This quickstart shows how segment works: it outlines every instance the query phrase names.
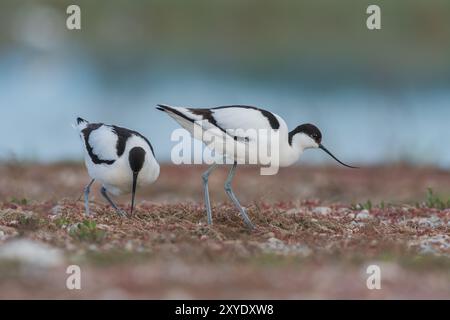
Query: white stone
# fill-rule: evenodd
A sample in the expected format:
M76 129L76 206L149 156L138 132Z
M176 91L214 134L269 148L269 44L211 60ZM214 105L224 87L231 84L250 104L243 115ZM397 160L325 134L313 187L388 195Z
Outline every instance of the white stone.
M0 260L10 260L32 266L41 267L52 267L60 265L63 261L63 255L59 250L42 243L26 239L20 239L7 242L0 247Z
M357 214L356 217L357 220L366 220L371 218L371 216L368 210L363 210Z
M297 255L306 256L311 255L312 251L308 246L301 244L293 244L289 245L284 243L282 240L273 237L269 239L268 238L267 242L261 244L260 246L265 252L280 254L284 255L293 254Z
M293 208L291 209L290 209L286 211L285 212L286 215L295 215L300 213L300 210L297 208Z
M432 216L428 218L420 218L418 222L420 227L427 228L433 228L431 229L437 228L443 225L443 224L440 218L436 216Z
M313 213L323 215L325 216L330 214L332 211L332 209L328 207L317 207L313 209Z
M62 214L62 207L61 205L58 205L54 206L51 210L51 215L56 216L58 216Z

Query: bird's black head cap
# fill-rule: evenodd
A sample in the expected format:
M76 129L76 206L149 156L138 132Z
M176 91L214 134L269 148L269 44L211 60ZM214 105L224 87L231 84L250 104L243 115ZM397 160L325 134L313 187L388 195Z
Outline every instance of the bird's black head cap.
M140 147L135 147L130 150L129 155L129 162L131 170L135 173L137 173L141 170L143 166L145 161L145 157L146 153L144 149Z
M308 124L303 124L298 126L292 131L289 134L289 143L292 144L292 139L295 134L299 133L303 133L307 135L313 139L317 144L320 144L322 140L322 134L321 132L315 125L307 123Z

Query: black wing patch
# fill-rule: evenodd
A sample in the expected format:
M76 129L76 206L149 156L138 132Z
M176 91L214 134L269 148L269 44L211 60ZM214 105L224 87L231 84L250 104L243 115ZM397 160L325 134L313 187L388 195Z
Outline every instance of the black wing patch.
M236 108L240 108L251 109L259 111L265 117L266 117L270 124L271 128L275 130L280 128L280 124L278 120L275 116L275 115L268 111L263 109L258 108L253 106L239 105L232 105L228 106L223 106L212 108L212 110L217 109Z
M188 110L192 112L194 114L203 117L201 118L209 122L213 125L220 129L222 131L226 133L226 130L225 130L217 124L217 122L213 115L213 111L212 113L211 109L195 108L194 108L189 108Z
M225 130L217 125L217 121L214 118L212 109L213 110L231 108L240 108L251 109L259 111L263 116L267 118L272 129L276 130L280 128L280 124L278 120L275 115L270 112L266 110L251 106L241 105L231 105L229 106L221 106L208 109L206 108L188 108L193 114L200 115L221 130L225 132ZM182 113L175 109L168 106L159 104L157 108L158 110L171 112L191 122L195 122L195 120L188 117Z
M211 109L201 108L185 108L188 110L193 114L197 115L202 117L202 119L206 120L218 128L225 133L227 133L225 129L221 128L217 123L216 119L213 116ZM195 123L196 119L189 118L189 117L177 110L168 106L159 104L157 109L161 111L168 112L172 113L190 122Z
M131 130L125 128L112 125L111 127L113 131L118 137L116 145L116 153L118 157L122 156L125 150L127 140L133 135L140 137L147 143L151 150L153 156L155 156L153 147L147 138L135 131ZM89 142L89 138L91 133L99 128L105 124L99 123L94 123L92 124L88 124L86 128L82 130L87 151L91 159L94 164L103 164L112 165L116 160L107 160L101 159L93 152L93 148Z
M87 151L91 159L94 164L104 164L111 165L116 161L114 160L108 160L100 159L93 151L93 149L89 142L89 138L92 131L96 130L102 126L104 124L100 123L95 123L91 124L88 124L86 128L82 130L82 131L84 138Z
M128 129L122 127L114 126L115 125L111 126L118 137L116 148L118 157L122 156L125 150L127 140L133 135L140 137L147 143L150 148L153 155L154 156L155 156L153 147L147 138L138 132Z
M210 109L206 109L200 108L199 109L189 108L189 109L193 114L197 115L202 116L203 119L206 120L218 128L226 134L230 136L236 141L240 140L244 140L244 142L248 142L250 138L246 137L241 137L232 135L220 126L218 124L215 118L214 117L212 110L217 108Z

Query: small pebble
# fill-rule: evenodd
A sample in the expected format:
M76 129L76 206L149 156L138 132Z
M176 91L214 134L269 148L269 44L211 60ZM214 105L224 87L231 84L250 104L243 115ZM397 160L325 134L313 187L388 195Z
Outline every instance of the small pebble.
M133 243L130 241L128 241L125 246L125 249L128 251L132 251L134 246L133 247Z
M286 211L285 212L286 215L295 215L300 213L300 210L296 208L291 208L293 209L290 209Z
M332 212L331 208L327 207L317 207L313 209L313 213L323 215L325 216L330 214Z
M58 216L62 214L62 209L63 209L61 205L58 205L54 206L51 210L51 215L56 216Z
M266 235L266 237L270 238L274 238L275 236L276 235L272 232L268 232Z
M364 210L360 212L356 215L356 219L359 220L366 220L370 218L371 218L371 216L368 210Z
M440 218L436 216L432 216L428 218L423 218L419 219L419 226L425 228L437 228L441 226L443 224Z

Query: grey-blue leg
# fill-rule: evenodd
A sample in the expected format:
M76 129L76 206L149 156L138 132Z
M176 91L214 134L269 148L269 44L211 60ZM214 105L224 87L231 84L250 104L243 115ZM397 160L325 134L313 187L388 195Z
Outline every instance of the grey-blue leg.
M92 179L89 184L85 187L84 192L85 211L85 215L88 216L90 216L89 199L89 197L90 189L95 180L96 179Z
M209 176L213 170L217 167L217 164L212 164L202 175L204 191L204 198L207 215L208 224L211 225L212 223L212 217L210 201L209 194L208 182Z
M239 210L242 217L247 226L251 229L255 228L253 224L250 220L247 214L245 209L241 206L233 191L231 187L232 180L234 177L235 171L238 163L234 163L230 171L224 186L227 194L232 201Z
M118 208L110 198L107 193L107 191L102 185L101 192L101 193L103 196L116 211L118 215L123 217L127 217L127 214L122 210Z

